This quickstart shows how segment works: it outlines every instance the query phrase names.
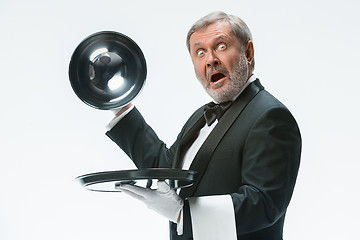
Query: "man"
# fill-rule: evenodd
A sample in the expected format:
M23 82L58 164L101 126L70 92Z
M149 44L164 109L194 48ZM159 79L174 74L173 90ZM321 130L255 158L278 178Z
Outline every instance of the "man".
M197 77L207 92L219 105L212 104L201 107L187 121L174 144L169 148L159 139L134 106L130 104L119 111L111 124L107 135L126 152L138 168L160 167L190 169L199 173L192 187L181 189L178 194L164 182L158 182L158 189L147 189L126 184L119 187L122 191L146 203L149 207L170 220L170 239L204 239L281 240L286 210L291 198L297 175L300 160L301 146L301 136L296 122L286 107L264 89L259 80L254 77L254 50L251 33L245 23L237 17L220 12L213 12L197 21L190 30L187 37L187 45Z

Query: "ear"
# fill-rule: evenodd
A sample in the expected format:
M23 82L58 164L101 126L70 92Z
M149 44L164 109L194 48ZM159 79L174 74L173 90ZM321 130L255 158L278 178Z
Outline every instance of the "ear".
M249 65L251 64L254 58L254 51L253 42L250 40L249 40L246 46L246 53L245 51L247 59Z

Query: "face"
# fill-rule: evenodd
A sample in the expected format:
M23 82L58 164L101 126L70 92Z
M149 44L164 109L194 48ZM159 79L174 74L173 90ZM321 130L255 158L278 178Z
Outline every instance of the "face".
M228 22L215 22L207 27L199 30L192 34L190 41L190 53L194 66L196 75L199 80L209 95L217 102L223 102L231 100L238 95L241 90L248 79L249 75L249 62L245 52L241 46L236 36L232 33L230 25Z

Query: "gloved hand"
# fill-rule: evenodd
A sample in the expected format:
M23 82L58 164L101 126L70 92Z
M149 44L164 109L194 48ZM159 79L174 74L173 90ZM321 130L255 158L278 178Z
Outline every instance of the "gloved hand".
M176 194L175 190L168 185L165 181L157 181L158 189L143 188L139 186L127 184L122 184L116 188L129 195L135 198L144 202L148 207L169 220L177 224L179 217L180 212L182 209L184 204L182 199Z

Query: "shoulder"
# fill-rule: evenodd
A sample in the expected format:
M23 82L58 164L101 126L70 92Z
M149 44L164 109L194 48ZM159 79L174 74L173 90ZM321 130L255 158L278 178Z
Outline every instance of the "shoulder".
M262 90L248 105L249 108L247 112L246 116L251 118L250 129L263 128L269 131L272 129L274 132L281 133L285 136L291 132L295 132L297 136L301 134L296 120L288 108L284 104L271 94L265 90Z
M256 116L262 115L267 112L279 111L289 113L287 114L291 115L291 113L289 110L283 103L270 93L267 90L263 89L250 101L246 108L247 111Z
M247 105L238 117L236 125L243 129L247 129L249 130L256 126L263 125L269 127L269 125L281 125L285 124L291 126L295 129L298 129L297 123L292 114L286 106L279 100L260 85L262 87L260 91L249 101Z

